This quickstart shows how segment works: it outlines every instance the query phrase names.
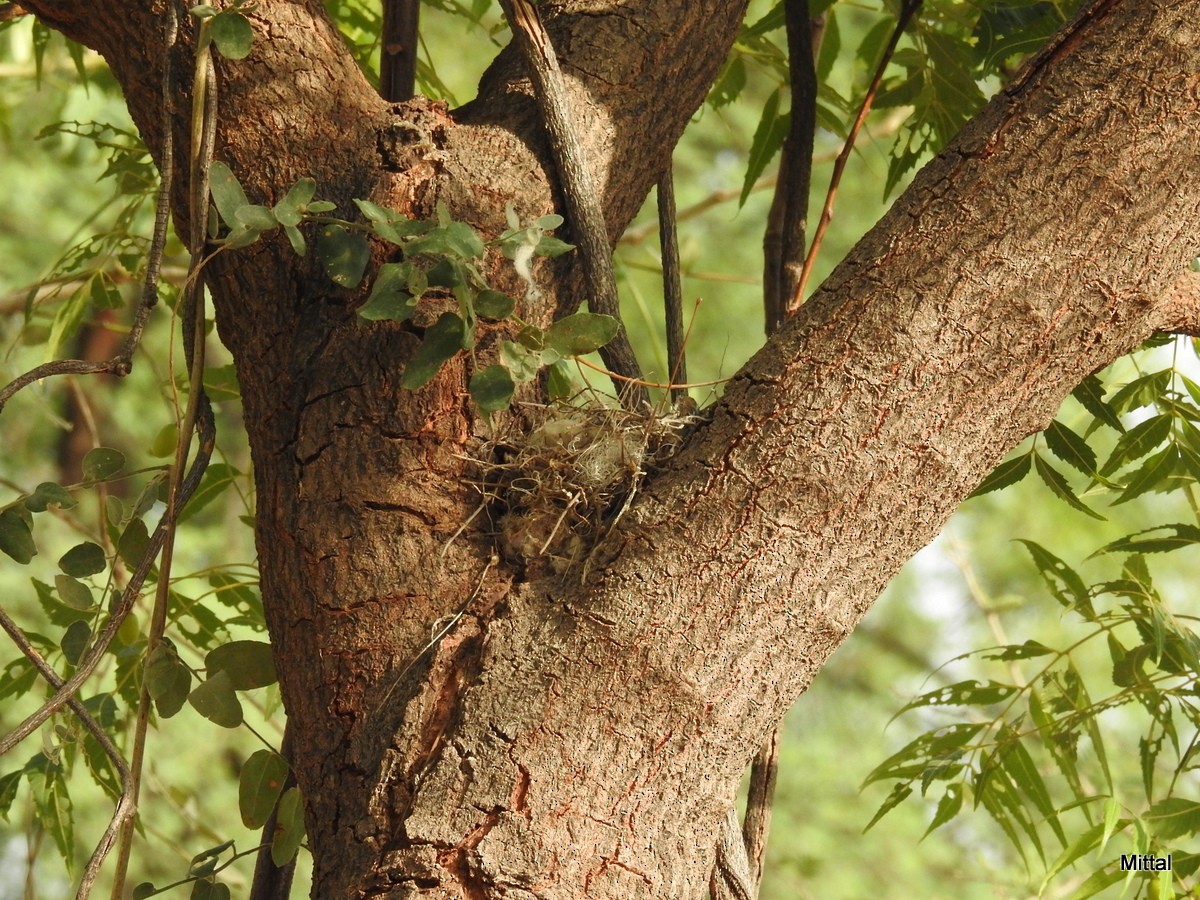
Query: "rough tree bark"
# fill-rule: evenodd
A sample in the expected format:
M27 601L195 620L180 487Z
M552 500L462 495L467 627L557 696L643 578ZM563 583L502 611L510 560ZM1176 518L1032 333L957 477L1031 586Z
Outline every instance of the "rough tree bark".
M937 157L803 310L732 380L709 422L647 486L584 584L492 559L492 542L478 520L438 555L478 502L463 479L463 454L481 431L465 395L466 362L456 362L418 393L399 389L399 373L418 341L412 326L355 322L356 296L334 288L277 242L222 257L211 267L218 328L237 361L256 470L263 596L291 723L320 897L697 898L706 887L716 834L748 759L904 561L933 537L957 504L1021 438L1045 425L1076 382L1160 329L1196 330L1200 307L1185 264L1196 255L1200 192L1200 0L1101 0L1072 35L1040 58ZM536 117L514 53L500 53L473 104L454 112L420 99L389 107L358 74L316 0L261 0L251 14L258 40L248 60L219 64L222 99L219 150L257 201L271 203L304 174L347 211L354 196L426 216L438 200L489 235L501 230L506 201L528 216L551 210L557 199ZM541 5L574 91L615 240L657 178L728 48L745 7L741 0L566 0ZM123 85L136 121L156 154L162 0L24 0L49 24L103 52ZM429 639L431 625L476 595L470 611L405 678L397 675ZM574 303L568 262L540 307L522 313L541 322Z

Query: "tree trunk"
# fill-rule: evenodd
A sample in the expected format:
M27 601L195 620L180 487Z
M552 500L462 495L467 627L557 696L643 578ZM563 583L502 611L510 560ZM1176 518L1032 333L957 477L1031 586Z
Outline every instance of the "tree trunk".
M338 289L278 240L220 256L209 267L219 329L236 358L255 464L263 597L297 752L293 764L305 797L317 897L698 898L706 887L717 833L748 759L907 558L933 537L960 501L1017 441L1047 424L1074 384L1160 329L1195 330L1200 309L1186 264L1198 251L1200 144L1200 1L1110 0L1093 4L1077 30L1040 57L938 156L813 298L730 383L708 422L646 483L583 581L497 559L483 515L457 534L479 503L465 457L485 432L464 391L469 363L459 358L417 393L398 387L421 323L360 323L353 311L364 295ZM439 200L489 236L503 230L506 201L528 218L558 205L545 146L516 54L502 51L473 103L456 112L420 99L390 107L378 99L352 64L318 3L261 0L250 14L258 40L246 61L218 63L222 111L217 156L230 164L255 202L272 203L306 174L348 215L357 196L425 217ZM572 87L614 240L639 206L722 62L744 10L744 2L570 0L541 6ZM157 155L162 2L22 0L50 24L103 52L124 86L134 118ZM569 256L539 307L520 314L543 323L574 302ZM411 667L437 627L471 600L468 611ZM479 364L488 365L498 334L480 341ZM178 103L177 138L186 141L186 102Z

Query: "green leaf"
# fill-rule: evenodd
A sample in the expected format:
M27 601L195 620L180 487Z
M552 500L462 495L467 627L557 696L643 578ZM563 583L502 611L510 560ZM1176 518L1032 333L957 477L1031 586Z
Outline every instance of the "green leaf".
M1014 782L1032 802L1035 807L1049 825L1062 845L1066 847L1067 839L1058 818L1057 813L1043 779L1033 759L1015 731L1006 725L1000 731L998 738L1002 744L996 749L1001 764Z
M291 187L286 195L271 208L277 222L285 226L296 226L302 221L304 210L315 194L316 184L314 179L306 177L300 179Z
M237 223L247 228L260 232L272 230L280 224L271 209L262 205L248 204L237 209L234 214Z
M141 882L134 887L132 894L132 900L146 900L159 892L153 882Z
M776 89L768 98L764 104L762 113L751 144L746 171L739 200L739 208L744 205L756 181L764 171L766 166L782 146L789 127L789 115L779 115L779 109L781 89Z
M73 822L72 806L62 766L50 765L29 774L38 822L51 836L69 872L74 869Z
M1092 556L1108 553L1138 553L1167 552L1195 544L1200 543L1200 528L1187 524L1164 524L1131 534L1105 545L1095 552ZM1141 538L1141 536L1166 530L1173 535L1153 538Z
M249 640L239 640L220 645L206 655L205 664L209 679L220 672L227 673L233 690L248 690L274 684L278 680L270 645L264 642Z
M293 250L298 256L302 257L306 255L307 247L305 239L302 233L294 225L288 224L283 224L283 230Z
M82 463L82 469L85 481L91 482L102 481L119 472L125 465L125 456L121 452L111 448L101 447L90 450L85 456Z
M241 60L249 54L253 41L253 30L246 17L237 12L228 10L219 13L210 20L209 26L212 39L221 55L230 60Z
M1071 489L1065 478L1056 470L1043 460L1041 456L1035 454L1034 461L1037 473L1054 494L1074 508L1098 520L1105 520L1104 516L1093 510L1081 501Z
M117 550L119 557L131 568L136 568L144 555L149 544L149 533L143 518L132 518L118 540Z
M410 263L388 263L380 267L367 300L357 311L358 316L368 321L388 320L403 322L410 318L416 308L417 298L407 291L413 268Z
M282 867L294 858L304 838L305 828L302 800L299 788L293 787L287 790L280 799L276 818L277 830L272 841L271 852L272 860L277 867Z
M1099 378L1095 375L1090 375L1072 392L1072 396L1098 421L1121 433L1126 430L1117 416L1108 404L1103 400L1104 388Z
M237 379L236 368L234 363L222 366L205 368L203 376L203 384L206 392L212 402L219 402L241 399L240 385Z
M230 900L231 896L230 888L223 883L204 879L193 881L193 887L189 900Z
M1153 833L1162 840L1170 840L1197 834L1200 830L1200 802L1183 797L1170 797L1154 804L1146 814L1145 818Z
M70 576L78 578L96 574L105 570L107 566L107 561L104 550L99 545L89 541L78 544L66 552L58 561L61 571Z
M512 379L518 383L525 383L533 380L541 368L541 362L540 353L535 353L522 345L514 342L505 340L501 342L499 353L501 364L508 369Z
M15 797L21 780L25 774L25 770L17 770L0 776L0 816L8 822L8 812Z
M1096 455L1089 445L1075 432L1057 420L1053 420L1043 433L1048 447L1059 459L1086 475L1096 475Z
M0 512L0 550L20 564L28 564L38 552L32 537L31 529L27 511L23 516L18 510L11 508Z
M984 683L971 679L945 686L918 696L903 707L896 715L912 709L924 707L953 705L958 706L988 706L1001 702L1016 693L1018 689L1011 685L990 681Z
M547 382L549 395L553 399L566 399L572 396L576 391L575 385L566 364L562 361L558 361L550 366Z
M229 673L222 669L204 681L188 695L188 701L202 716L223 727L234 728L240 725L243 720L242 707L234 691Z
M261 829L269 817L283 791L289 769L287 761L273 750L261 749L251 755L243 765L239 780L239 808L244 826L253 829Z
M228 464L220 463L211 465L206 469L200 483L179 516L179 522L183 523L192 519L205 507L231 487L241 472Z
M228 227L233 228L237 223L235 215L238 209L250 205L249 200L236 177L224 162L214 160L209 167L209 183L211 196L221 218Z
M587 312L580 312L560 319L553 323L545 334L545 345L564 357L584 354L595 351L613 339L620 329L620 323L611 316Z
M1173 373L1170 368L1139 377L1116 392L1108 401L1110 406L1117 412L1128 412L1155 403L1164 396L1169 389Z
M476 405L482 412L489 413L508 408L511 402L515 388L514 381L507 368L501 365L493 365L472 375L469 384L469 391Z
M360 199L354 199L355 204L371 223L373 232L379 237L396 245L405 246L409 238L428 232L433 226L429 222L412 220L397 211Z
M477 232L464 222L451 221L443 225L432 229L421 236L413 238L405 247L405 257L409 258L418 254L453 258L464 261L482 257L486 249Z
M968 499L986 494L1007 487L1020 481L1027 475L1031 468L1033 453L1026 453L1003 463L993 470L973 492L969 495Z
M947 785L936 811L933 819L923 835L922 840L935 830L953 819L961 811L963 796L962 785L957 783Z
M437 373L443 364L463 348L466 334L465 322L457 315L448 312L442 314L436 322L426 330L424 339L405 368L400 382L403 387L414 390L426 385Z
M1054 596L1063 607L1082 611L1088 619L1094 619L1095 615L1090 595L1082 580L1075 571L1059 558L1038 544L1029 540L1019 539L1032 556L1035 565Z
M718 109L731 103L740 95L746 84L746 67L741 55L733 54L729 58L708 95L708 102L714 109Z
M36 513L45 511L52 505L56 505L62 509L70 509L77 505L77 502L68 491L57 483L49 482L40 483L31 495L25 498L24 505L30 511Z
M1113 506L1125 503L1147 492L1161 492L1171 489L1174 485L1171 477L1180 458L1178 450L1171 445L1152 456L1134 473L1117 499L1113 502Z
M1034 658L1055 653L1056 651L1039 642L1029 639L1018 645L1006 645L997 652L985 654L983 658L1001 661L1009 661Z
M868 831L885 815L897 806L912 793L912 786L907 783L897 783L891 792L863 830L863 834Z
M487 289L482 291L476 296L474 304L477 314L482 317L495 320L502 320L511 315L515 308L515 300L503 292Z
M337 285L351 290L359 284L370 260L370 248L366 239L361 235L347 231L342 225L330 224L321 229L316 242L315 251L324 268L326 275Z
M1157 415L1138 424L1119 438L1108 458L1100 470L1100 474L1109 475L1127 463L1145 456L1160 446L1170 436L1172 425L1172 417L1168 415Z
M1033 2L1001 2L986 6L981 12L974 31L975 44L973 52L984 74L994 72L1009 58L1035 52L1062 23L1062 19L1052 2Z
M75 610L86 611L93 609L95 601L89 586L67 575L55 575L55 586L59 596L65 605Z
M69 625L64 632L60 642L60 646L66 659L72 666L77 665L87 647L91 637L91 628L85 620L77 620Z
M192 675L190 669L180 660L173 647L164 641L159 643L146 661L144 676L147 690L155 704L159 716L165 719L174 716L182 707L188 698Z

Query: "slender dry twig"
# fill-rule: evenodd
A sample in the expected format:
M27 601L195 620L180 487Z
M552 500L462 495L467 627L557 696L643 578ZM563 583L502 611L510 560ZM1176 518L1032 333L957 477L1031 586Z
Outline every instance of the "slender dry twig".
M204 348L205 335L204 284L200 271L204 263L206 210L208 202L208 174L215 142L217 107L217 88L210 47L205 38L206 20L201 27L193 77L191 128L192 143L189 161L190 270L181 301L182 314L182 336L189 373L190 390L186 410L179 428L179 438L171 471L166 517L175 523L187 499L181 495L181 489L187 470L187 457L201 408L208 406L203 386ZM176 530L173 524L165 533L162 545L159 572L144 658L149 660L164 636L169 603L170 576ZM151 699L148 682L142 679L130 766L132 795L135 805L138 799L151 706ZM122 830L113 891L114 900L123 892L132 846L132 819Z
M501 0L501 4L530 73L535 96L550 142L572 226L572 235L578 246L589 292L589 307L595 312L611 316L621 321L611 248L599 190L587 167L571 114L566 86L555 52L535 6L527 0ZM599 352L610 370L627 378L634 389L621 395L630 407L638 408L648 402L648 394L639 384L641 371L623 326L615 337Z
M904 0L899 16L847 138L834 164L834 169L819 221L799 279L788 303L786 313L790 316L803 304L805 289L826 231L831 220L833 204L845 167L858 135L871 109L885 71L909 22L922 5L922 0Z

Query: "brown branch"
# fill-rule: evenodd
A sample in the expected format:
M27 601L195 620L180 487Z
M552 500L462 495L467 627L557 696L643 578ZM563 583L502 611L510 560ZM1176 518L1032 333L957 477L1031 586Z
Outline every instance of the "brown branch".
M30 14L20 3L12 2L0 4L0 22L10 21L23 16Z
M669 164L658 183L657 193L664 300L664 311L668 367L668 380L673 386L669 394L674 402L687 396L687 389L681 386L687 379L680 258L677 235L676 208L672 170Z
M381 36L380 81L380 95L390 102L403 102L414 96L418 51L419 0L383 0Z
M831 220L834 201L844 170L857 138L871 109L886 69L909 22L922 5L922 0L905 0L891 36L877 67L852 127L836 160L820 218L800 275L786 308L786 314L791 317L803 303L806 286L826 231Z
M527 0L501 0L501 4L528 68L538 105L551 146L587 283L591 310L621 320L612 255L599 189L587 166L568 103L566 86L555 52L535 6ZM640 385L641 371L622 324L615 338L599 351L609 369L629 379L630 391L621 393L626 405L637 408L648 402L648 395Z
M1181 273L1169 287L1159 304L1160 330L1168 332L1200 337L1200 273L1189 269Z
M787 316L787 301L794 293L804 264L816 118L817 85L815 59L824 27L824 17L810 18L808 0L787 0L784 5L788 48L791 95L791 113L788 133L782 146L778 180L764 236L764 300L767 335L774 334Z

